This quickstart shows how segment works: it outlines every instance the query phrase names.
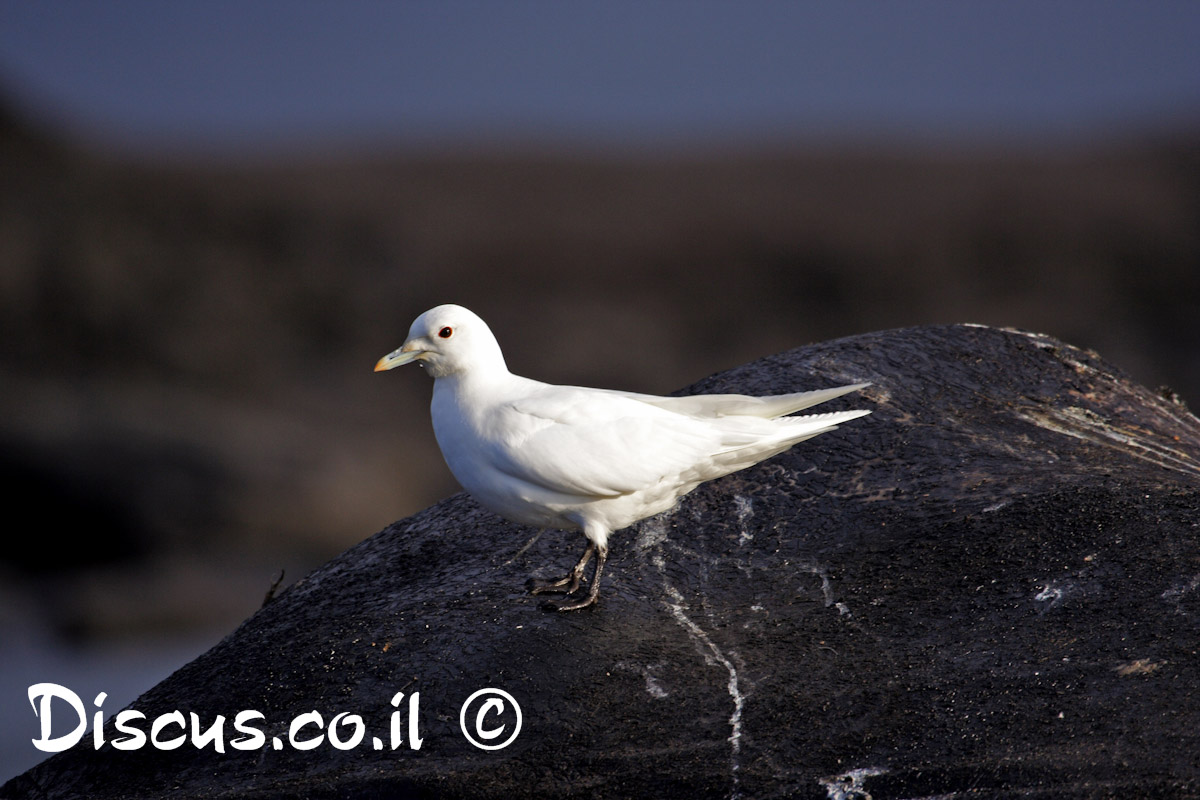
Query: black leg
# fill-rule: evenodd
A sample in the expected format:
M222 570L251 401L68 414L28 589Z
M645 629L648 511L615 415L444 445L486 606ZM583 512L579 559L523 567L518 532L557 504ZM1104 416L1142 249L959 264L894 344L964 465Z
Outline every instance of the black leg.
M596 556L597 560L592 582L587 596L582 600L572 603L565 603L557 607L557 611L569 611L581 609L593 605L597 602L602 574L607 555L607 546L596 547Z
M595 544L590 541L582 557L567 575L557 580L549 580L530 578L526 584L527 590L532 594L551 592L563 592L570 594L578 589L586 566L596 549Z

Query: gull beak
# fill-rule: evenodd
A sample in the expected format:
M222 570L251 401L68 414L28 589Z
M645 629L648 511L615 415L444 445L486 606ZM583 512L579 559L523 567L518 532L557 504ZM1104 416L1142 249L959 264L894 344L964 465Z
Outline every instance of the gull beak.
M377 362L374 368L374 372L386 371L418 359L425 355L426 351L418 348L406 342L402 347L383 357Z

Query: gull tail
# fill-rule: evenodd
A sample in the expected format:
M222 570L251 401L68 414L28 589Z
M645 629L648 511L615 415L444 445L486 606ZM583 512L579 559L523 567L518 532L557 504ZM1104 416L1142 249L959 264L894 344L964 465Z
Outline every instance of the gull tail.
M762 410L768 413L755 414L759 416L780 417L794 413L869 386L870 382L866 382L846 386L788 394L753 398L762 402ZM848 415L838 421L845 421L870 412L843 412ZM804 419L839 416L839 414L807 415Z
M721 419L718 423L725 429L725 448L713 454L713 462L719 475L727 474L747 467L785 451L798 443L835 429L842 423L870 414L870 410L852 410L766 420L744 416Z
M869 382L797 393L758 397L735 394L707 394L678 397L664 397L620 392L626 396L677 413L703 419L727 417L753 417L769 419L786 416L871 385Z
M784 449L797 443L837 428L840 424L873 413L869 410L852 410L850 411L824 413L777 419L776 422L783 436Z

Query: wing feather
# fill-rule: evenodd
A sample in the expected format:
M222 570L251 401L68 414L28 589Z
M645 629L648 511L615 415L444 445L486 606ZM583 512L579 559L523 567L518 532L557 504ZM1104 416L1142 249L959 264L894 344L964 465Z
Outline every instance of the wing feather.
M852 385L795 393L759 397L735 394L704 394L679 397L668 397L622 392L613 392L663 409L702 418L733 416L745 416L772 418L788 415L825 402L871 385L870 383L860 383Z
M491 449L492 466L513 477L558 493L599 497L611 497L640 490L710 457L722 445L720 433L695 419L654 407L614 393L597 392L571 387L553 387L553 391L542 392L507 404L500 413L511 418L505 429L521 431L516 438L505 442L506 446Z

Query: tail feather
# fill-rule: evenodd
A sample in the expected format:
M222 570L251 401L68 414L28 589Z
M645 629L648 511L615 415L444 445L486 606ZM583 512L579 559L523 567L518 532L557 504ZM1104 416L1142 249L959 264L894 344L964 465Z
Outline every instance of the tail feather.
M871 410L853 410L842 412L833 412L778 419L770 423L774 429L764 435L761 431L755 435L746 430L730 431L729 445L714 455L714 462L721 466L723 475L745 468L789 449L798 443L835 429L842 423L870 414Z
M620 393L630 397L678 413L700 418L713 418L737 416L745 416L771 419L786 416L871 385L870 383L859 383L851 385L796 393L758 397L734 394L707 394L678 397L662 397L632 393Z

